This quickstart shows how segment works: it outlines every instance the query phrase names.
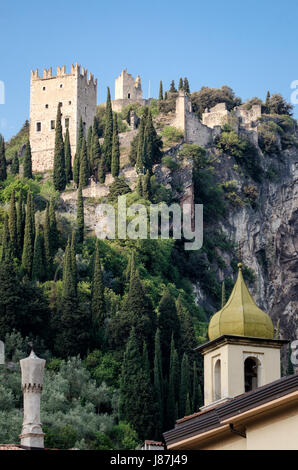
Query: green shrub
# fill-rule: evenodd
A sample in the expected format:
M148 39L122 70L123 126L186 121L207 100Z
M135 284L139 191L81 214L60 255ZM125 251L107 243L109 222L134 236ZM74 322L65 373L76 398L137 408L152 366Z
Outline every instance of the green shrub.
M166 144L170 144L177 143L183 139L184 135L183 131L180 130L175 127L171 126L165 126L162 131L161 134L164 139L165 140Z
M167 155L162 158L162 164L168 168L173 171L177 170L180 168L180 164L173 158L171 156Z
M227 108L230 112L235 106L237 106L242 103L240 97L235 97L233 90L229 87L225 85L218 89L216 89L203 86L199 92L195 92L191 94L191 98L193 109L199 116L201 118L202 114L206 108L210 108L214 106L219 103L226 103Z
M25 145L28 140L29 136L29 121L26 121L21 129L16 136L11 138L6 147L6 157L7 161L11 161L16 151L18 154L20 150L23 145Z
M40 194L41 189L40 185L33 180L19 177L21 176L15 176L9 175L7 179L4 183L5 187L2 190L0 194L1 201L6 202L10 200L12 192L15 191L16 201L19 197L20 193L21 193L25 196L29 190L35 195Z

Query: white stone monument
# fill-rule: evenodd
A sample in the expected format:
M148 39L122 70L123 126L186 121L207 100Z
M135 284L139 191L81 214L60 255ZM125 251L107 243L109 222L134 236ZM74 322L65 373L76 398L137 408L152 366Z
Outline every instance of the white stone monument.
M0 365L6 364L5 363L5 347L3 342L1 340L0 343Z
M24 403L24 418L22 430L20 437L21 441L21 445L27 448L44 448L44 433L43 433L40 421L40 398L42 390L43 382L44 369L46 361L37 357L33 351L32 351L29 357L20 361L22 376L22 387Z

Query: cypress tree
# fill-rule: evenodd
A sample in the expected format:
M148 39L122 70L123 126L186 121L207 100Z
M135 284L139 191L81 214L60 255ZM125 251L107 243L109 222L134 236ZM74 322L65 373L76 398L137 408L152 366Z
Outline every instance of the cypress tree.
M54 157L53 178L54 186L56 190L61 191L65 190L66 182L65 159L63 138L61 120L61 106L62 105L58 104L55 133L55 142Z
M190 374L188 357L184 353L181 365L181 377L179 395L179 413L180 417L184 416L186 412L186 408L187 396L190 392Z
M168 93L166 90L165 93L164 100L167 100L168 98Z
M127 266L125 274L126 281L130 281L128 282L131 283L135 274L136 270L135 263L135 252L133 251L131 251L131 253Z
M21 258L22 254L24 237L25 219L25 212L23 199L22 192L20 192L19 197L17 204L17 237L18 253L18 257Z
M12 252L12 256L17 258L19 252L18 248L18 244L17 223L17 216L16 212L15 195L14 190L11 195L9 213L9 226L10 240L10 244Z
M152 115L150 110L147 115L144 133L143 149L144 155L144 165L147 170L152 174L152 167L154 163L160 162L162 151L161 153L162 142L160 138L157 134L155 128L153 124Z
M70 142L69 133L69 128L67 128L66 131L64 143L64 150L65 166L65 170L66 184L67 184L71 181L73 177L72 172L72 159Z
M4 139L0 134L0 181L5 181L7 177L7 165L5 153L5 143Z
M197 345L197 341L195 333L192 319L189 313L186 308L182 305L181 297L179 296L176 303L177 312L180 323L180 332L181 336L180 349L180 354L186 353L189 359L192 361L195 359L195 354L194 349Z
M76 291L75 293L75 288L73 280L72 262L71 255L71 243L69 238L65 250L63 266L63 271L62 294L63 298L74 297L75 297Z
M89 165L88 160L86 143L85 138L83 138L81 150L80 161L80 168L79 185L82 189L88 185L90 172L89 171Z
M101 151L98 134L97 125L97 121L95 117L94 120L92 135L92 148L90 165L91 171L94 175L97 174L97 171L100 160L101 155Z
M175 348L174 338L172 334L171 345L170 367L169 372L169 383L168 394L166 404L166 429L172 429L174 425L176 416L178 416L176 412L176 405L179 399L180 376L179 365L179 361L177 352Z
M22 257L22 266L25 272L28 274L29 278L31 278L33 258L34 231L34 228L32 218L32 214L31 210L33 205L31 204L32 200L30 191L28 191L27 199L26 216L25 224L24 243Z
M187 393L187 396L185 408L185 416L189 416L191 413L191 408L190 395L191 394Z
M148 353L148 348L146 343L144 341L143 346L142 360L143 368L147 373L150 378L150 365Z
M183 88L186 93L190 94L190 89L188 79L185 77L184 79Z
M77 215L78 239L78 243L83 243L84 239L84 203L82 193L82 188L80 185L78 189L77 208Z
M198 379L198 375L196 363L194 360L193 367L193 382L192 401L192 412L194 413L198 411L199 411L199 407L201 406L201 398L200 387Z
M26 144L25 150L24 161L23 170L23 174L24 178L32 179L33 175L32 174L32 163L31 148L29 140L28 140Z
M148 168L151 174L152 170L152 169L154 157L154 130L151 113L149 111L146 121L145 129L144 134L144 165L147 171Z
M72 233L71 245L70 250L71 248L71 262L72 268L73 284L75 288L76 293L77 291L77 271L76 252L76 234L74 230Z
M143 185L142 192L142 196L146 199L150 200L151 196L151 189L150 174L148 169L146 173L146 174L143 179Z
M111 171L113 177L117 177L119 175L120 165L120 147L118 131L117 116L118 115L114 114L113 131L112 153Z
M91 298L91 304L92 320L93 324L97 327L104 327L105 310L104 286L101 265L99 253L99 245L97 241L96 248L96 252L95 257L93 277L92 281Z
M13 158L11 166L11 173L14 175L19 174L19 161L18 154L19 153L15 152Z
M89 166L91 169L91 164L93 159L92 156L92 152L93 132L92 126L90 126L88 130L87 139L87 151Z
M142 197L143 195L143 180L142 175L140 175L138 176L137 185L137 193L139 197Z
M143 369L142 357L134 328L132 328L128 342L125 351L122 365L122 369L120 385L120 391L119 414L120 420L129 422L136 431L140 439L149 438L154 436L156 424L155 420L156 412L156 406L153 401L153 390L150 379L150 375L145 367Z
M84 138L84 129L82 117L81 116L79 127L77 144L76 151L74 159L73 172L73 179L77 186L79 185L80 167L80 159L82 143Z
M9 253L9 256L11 252L10 247L10 238L9 225L9 221L7 213L5 213L4 220L2 235L2 237L1 241L2 245L1 262L2 262Z
M35 215L34 204L34 200L32 194L31 195L29 202L29 209L31 217L32 231L33 236L32 241L32 248L34 247L35 233Z
M151 299L145 293L142 283L139 278L137 270L131 278L129 290L126 296L124 297L121 309L110 321L109 328L111 340L116 348L122 348L127 341L132 327L135 328L136 334L141 346L145 341L147 345L149 353L150 361L153 361L154 349L154 341L156 326L156 318Z
M172 80L170 86L170 90L168 90L172 93L178 92L177 91L175 87L175 83L174 80Z
M55 210L54 203L53 199L50 200L49 210L50 230L50 241L51 257L54 258L54 256L58 248L59 239L59 235L57 227L57 223Z
M99 182L103 184L105 181L105 177L106 173L105 168L105 163L104 156L103 154L99 162L98 167L98 178Z
M97 136L98 139L100 136L99 130L98 127L98 121L96 116L94 116L92 132L92 137Z
M137 157L136 160L136 168L139 173L141 173L144 171L145 165L144 144L145 123L145 117L143 116L140 122L139 130L138 135Z
M37 281L43 281L45 277L44 256L44 250L43 237L40 231L40 229L38 226L36 233L34 245L34 252L32 268L32 280Z
M174 336L174 340L176 345L180 345L180 325L175 303L168 289L166 289L160 302L159 307L159 312L158 323L160 331L161 341L161 346L163 361L163 369L164 373L169 369L170 361L170 349L172 333Z
M1 336L4 337L8 333L12 332L14 329L19 330L20 322L20 317L19 313L23 300L21 297L20 284L16 274L14 264L8 246L4 254L2 251L3 258L0 264L0 326ZM7 231L8 233L8 226Z
M55 344L57 353L62 357L66 357L85 354L90 343L90 338L91 324L89 312L80 305L76 293L76 286L74 285L70 239L68 242L65 252L63 266L62 297L58 307L59 316L56 340Z
M267 91L265 105L267 115L268 114L270 114L270 93L271 92Z
M44 250L45 256L46 272L49 274L52 270L52 260L53 250L51 244L51 231L49 209L49 205L47 202L46 208L44 224Z
M162 81L160 81L159 96L159 101L162 101L163 99L163 86Z
M105 116L105 121L104 140L103 145L104 167L104 172L111 172L112 151L113 143L113 115L112 111L110 91L109 86L107 89L107 96Z
M161 431L163 428L164 405L163 402L164 399L163 394L163 385L162 362L161 354L160 339L160 332L158 328L155 337L155 344L154 367L154 379L155 399L158 405L159 417L159 426L156 433L157 434L156 438L159 438Z
M178 88L179 91L184 90L183 80L184 79L180 78Z

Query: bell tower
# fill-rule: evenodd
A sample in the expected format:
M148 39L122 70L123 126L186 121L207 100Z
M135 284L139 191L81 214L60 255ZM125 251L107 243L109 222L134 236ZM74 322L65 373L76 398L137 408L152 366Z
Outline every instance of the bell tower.
M204 408L209 407L255 389L272 382L280 378L280 351L282 346L289 341L274 339L274 328L271 318L256 305L245 283L242 273L242 266L240 262L238 277L230 297L222 309L213 315L210 321L208 333L210 341L200 346L196 350L201 352L204 357Z

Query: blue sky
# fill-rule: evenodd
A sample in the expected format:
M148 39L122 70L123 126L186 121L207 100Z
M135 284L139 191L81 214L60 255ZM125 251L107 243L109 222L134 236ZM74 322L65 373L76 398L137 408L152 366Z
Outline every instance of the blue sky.
M298 2L294 0L257 0L246 2L230 0L183 0L153 0L146 2L142 0L85 1L67 0L36 1L7 1L1 3L0 18L0 79L5 85L5 104L0 104L0 132L7 139L16 134L29 115L30 68L37 68L41 71L52 66L55 72L57 65L66 65L69 72L71 63L79 62L96 76L99 82L98 102L105 101L106 87L110 86L114 95L114 81L124 67L129 73L141 75L144 97L148 97L148 83L151 82L151 96L157 97L160 79L166 89L173 78L177 83L180 76L188 78L192 91L199 90L202 86L219 87L225 84L231 86L237 95L244 99L255 96L264 98L268 89L271 93L280 92L289 101L291 92L290 83L298 77L298 49L297 32ZM298 117L298 106L294 116Z

